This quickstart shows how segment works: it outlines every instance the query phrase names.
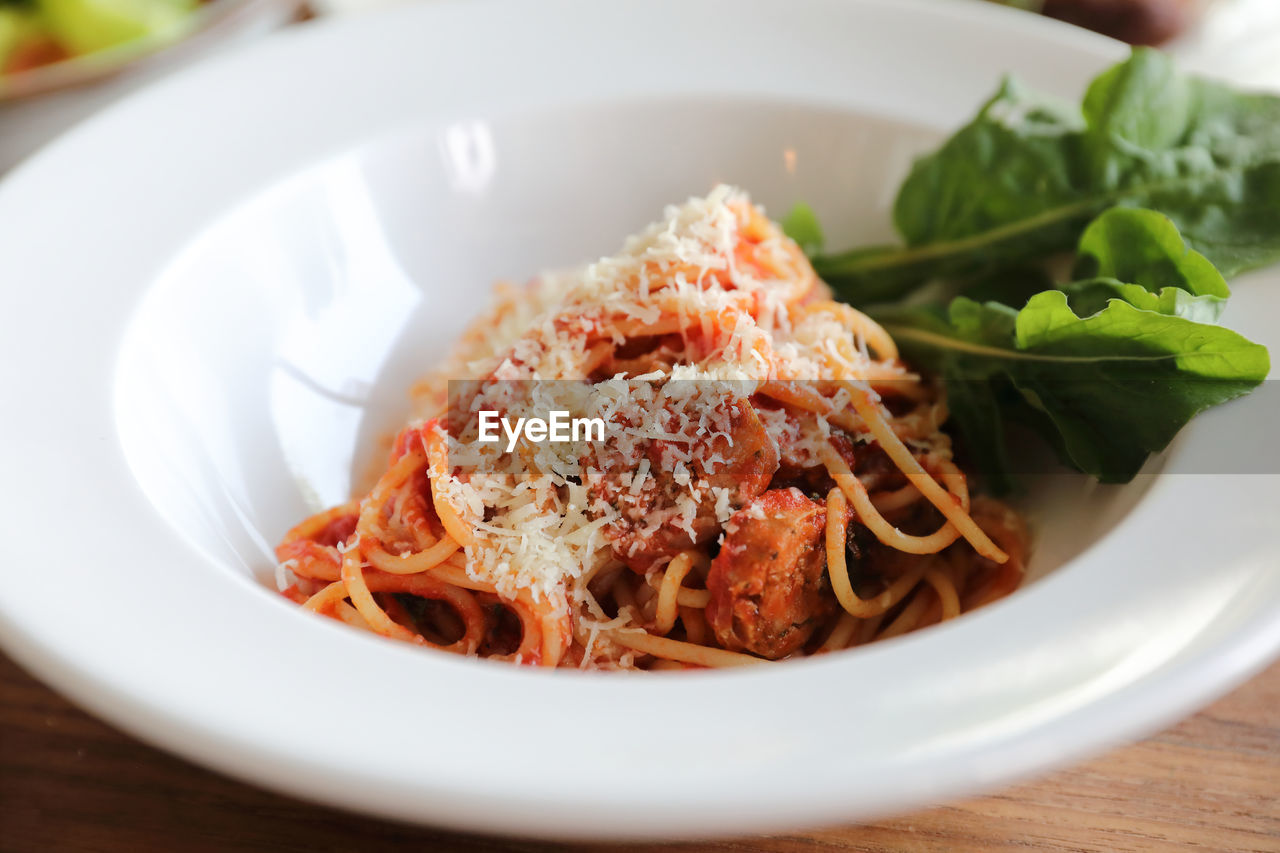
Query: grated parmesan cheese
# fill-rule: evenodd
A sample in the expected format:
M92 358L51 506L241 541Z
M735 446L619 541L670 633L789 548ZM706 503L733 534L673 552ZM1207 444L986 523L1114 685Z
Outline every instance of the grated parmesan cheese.
M626 240L619 252L578 269L544 274L521 289L503 283L494 305L464 337L453 357L415 389L421 416L445 410L448 379L563 380L521 399L510 389L486 388L481 395L505 395L498 407L517 417L578 393L570 404L607 420L613 478L625 486L604 498L611 471L585 464L577 450L552 443L519 446L509 457L500 446L446 434L452 471L432 473L435 492L475 533L466 553L466 572L511 597L525 589L563 605L567 590L586 590L574 582L611 561L612 537L625 512L647 508L634 523L641 536L668 525L694 536L694 520L705 505L723 526L740 507L735 489L709 483L707 478L728 464L734 440L726 399L745 399L763 380L820 378L833 358L843 359L844 375L857 376L872 361L862 340L842 356L831 344L833 336L849 334L836 318L821 312L790 312L787 297L797 282L765 278L755 264L740 263L736 251L751 214L762 215L741 191L721 185L706 196L668 207L661 220ZM620 322L656 323L666 311L697 325L712 317L732 317L713 350L694 363L677 363L587 386L588 340L626 341L616 330ZM779 412L759 414L779 450L801 457L818 449L800 445L797 429ZM782 266L795 246L774 227L759 237L754 249ZM587 620L587 657L591 655L599 631L616 620ZM675 486L666 503L655 507L654 498L667 472ZM662 442L657 477L644 450L649 442Z

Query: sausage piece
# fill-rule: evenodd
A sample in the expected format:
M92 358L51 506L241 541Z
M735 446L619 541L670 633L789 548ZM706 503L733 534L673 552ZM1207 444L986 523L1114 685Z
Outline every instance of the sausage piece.
M775 660L797 651L810 638L822 618L832 611L833 595L825 578L826 562L824 540L826 513L825 505L810 499L796 488L767 490L730 519L720 552L713 561L706 582L711 597L705 614L721 645L732 650L745 651Z
M607 528L616 558L641 573L686 549L707 543L719 533L724 511L722 493L727 499L730 510L741 507L765 490L778 466L777 446L749 402L741 397L723 402L726 433L703 438L690 447L679 442L656 439L645 442L638 452L648 463L648 472L638 490L626 485L641 459L612 458L613 448L602 448L588 465L596 470L587 483L592 500L604 500L616 509L620 517ZM690 482L694 484L699 496L689 513L676 512L691 499ZM689 479L676 478L677 464L685 464Z

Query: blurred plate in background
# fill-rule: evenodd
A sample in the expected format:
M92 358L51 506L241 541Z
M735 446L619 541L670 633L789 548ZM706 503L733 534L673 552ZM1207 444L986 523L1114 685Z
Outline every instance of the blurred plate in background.
M212 0L192 13L191 28L176 40L157 43L140 40L0 76L0 174L74 123L151 80L231 46L241 44L280 27L296 17L302 0Z

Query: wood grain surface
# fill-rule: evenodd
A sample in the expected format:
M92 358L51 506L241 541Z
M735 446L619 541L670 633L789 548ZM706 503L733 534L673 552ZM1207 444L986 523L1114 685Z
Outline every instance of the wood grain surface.
M877 823L808 833L685 845L576 846L572 849L637 853L653 851L978 850L1127 851L1149 850L1280 851L1280 667L1279 663L1230 696L1164 733L1068 770L995 794ZM6 851L287 851L558 850L563 845L453 834L381 822L310 805L233 782L139 743L80 711L0 656L0 848Z

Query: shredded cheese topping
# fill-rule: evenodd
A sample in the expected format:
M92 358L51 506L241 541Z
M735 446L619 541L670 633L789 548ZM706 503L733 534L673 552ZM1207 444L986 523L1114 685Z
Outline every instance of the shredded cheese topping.
M470 576L513 598L523 590L561 605L577 580L610 560L611 545L623 534L633 536L632 548L662 525L688 532L691 542L700 507L709 504L720 525L742 506L732 485L715 478L733 443L734 400L744 400L761 381L863 377L872 360L865 340L839 351L830 342L850 331L831 313L805 311L797 287L825 297L826 292L796 248L739 190L719 185L708 196L667 208L662 219L626 241L619 253L575 270L541 276L522 289L503 284L492 307L466 334L452 359L414 390L421 416L440 415L449 401L448 379L512 379L512 383L486 382L471 406L499 407L512 417L564 407L602 417L609 423L608 464L564 443L522 444L508 456L503 445L469 441L467 432L437 427L448 444L450 472L433 472L436 494L475 529L465 565ZM696 359L653 363L642 373L587 385L597 347L622 344L629 329L641 334L699 334L715 344ZM817 448L807 448L782 410L760 414L782 457L816 465ZM678 493L653 512L659 471L667 472ZM605 481L610 471L627 473L611 491ZM907 370L877 361L882 376L885 370ZM651 458L655 441L661 445L660 458Z

